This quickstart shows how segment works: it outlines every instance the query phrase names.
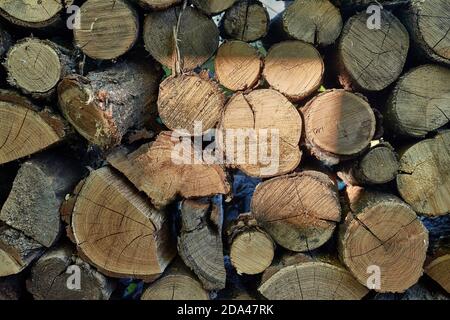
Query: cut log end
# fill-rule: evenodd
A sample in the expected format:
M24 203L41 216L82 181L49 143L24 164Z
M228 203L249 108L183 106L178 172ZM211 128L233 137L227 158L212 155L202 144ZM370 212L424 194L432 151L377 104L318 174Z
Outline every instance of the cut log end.
M250 214L246 214L240 216L233 224L228 231L230 239L230 259L238 274L256 275L262 273L270 266L274 258L275 250L275 245L272 239L265 231L258 227L256 219Z
M234 39L249 42L255 41L263 37L267 34L270 19L267 11L261 3L250 0L245 1L239 1L234 6L227 10L221 22L226 38Z
M80 254L105 274L114 277L134 277L148 281L152 281L161 275L175 254L169 231L168 221L163 212L157 211L147 203L147 200L143 197L117 174L107 167L105 167L91 173L84 183L79 193L75 195L76 199L73 209L71 225L71 229Z
M357 188L349 188L348 193L352 210L341 228L339 236L339 252L342 261L362 284L379 292L403 292L416 283L422 274L428 245L428 232L410 207L394 196L385 194L369 193ZM371 276L379 270L379 281L375 281Z
M449 122L450 114L450 89L448 85L450 82L450 70L444 67L436 65L423 65L408 72L399 80L388 102L387 109L385 113L385 122L394 133L403 136L408 136L420 138L425 137L428 133L436 130L444 126Z
M283 30L292 38L320 46L325 46L333 44L339 36L341 32L343 24L341 15L338 9L331 4L328 0L310 1L301 0L295 2L284 11L282 18Z
M90 58L103 60L114 59L126 53L135 43L137 39L139 31L139 23L137 13L133 7L123 0L88 0L80 7L80 27L74 29L74 34L76 45ZM116 34L120 29L120 35Z
M13 85L24 91L25 93L43 95L52 91L66 71L60 56L61 54L51 42L39 40L33 38L29 38L21 41L14 45L8 52L5 64L9 76L8 81Z
M156 12L152 12L147 15L145 21L143 35L146 49L158 62L170 68L174 67L174 60L176 56L176 52L174 44L174 28L176 29L179 20L179 32L177 42L181 61L179 61L183 70L192 70L206 62L217 50L219 43L219 32L218 28L211 18L207 17L194 8L188 7L182 11L180 7L173 7L164 11ZM198 30L207 30L207 32L198 32Z
M312 45L299 41L285 41L271 47L265 60L265 64L263 74L270 86L287 96L290 100L297 101L304 99L316 91L320 86L322 82L324 73L324 63L320 54Z
M215 69L217 78L222 85L233 91L244 91L252 88L259 83L258 82L261 76L262 68L262 61L256 49L244 42L238 41L231 41L224 43L219 49L215 61Z
M179 4L183 1L181 0L133 0L138 2L143 8L149 8L153 10L161 10L166 9L174 5Z
M252 212L260 225L267 231L278 244L292 251L300 252L313 250L321 246L330 239L340 218L341 210L336 189L331 179L324 173L309 171L299 173L272 179L264 182L258 186L252 200Z
M450 177L448 167L450 164L450 131L444 131L432 139L424 140L408 148L401 156L400 161L399 175L397 177L397 187L403 199L412 206L415 211L422 214L433 216L446 215L450 210L450 200L448 196L448 190L450 190Z
M350 18L345 25L340 39L338 53L339 66L341 70L341 74L338 78L345 89L360 89L368 91L377 91L385 89L399 77L404 67L409 49L409 36L407 30L397 18L387 10L381 10L381 24L380 28L369 29L367 24L370 19L370 15L364 12L356 15Z
M321 94L313 99L304 107L303 112L305 120L307 146L317 158L331 164L337 164L341 159L344 160L357 156L362 152L368 148L375 134L376 128L376 117L368 102L361 96L342 90L332 90Z
M439 284L443 289L450 293L450 272L449 274L450 266L450 254L445 254L434 258L426 267L425 270L426 274Z
M357 281L345 268L338 264L332 264L305 258L305 261L299 262L289 265L277 268L273 274L266 277L263 276L263 281L258 290L262 295L271 300L361 300L369 291Z
M64 120L46 109L40 111L26 99L10 91L0 90L0 164L6 163L36 153L60 142L67 136L68 130Z
M183 134L200 135L216 126L222 113L225 102L225 96L217 84L211 80L202 78L200 75L193 74L170 77L163 81L160 86L160 91L158 99L158 106L159 114L164 124L171 130L178 130Z
M249 175L259 177L273 177L292 172L299 165L302 155L299 145L303 127L303 122L299 113L293 104L276 90L264 89L252 91L248 94L240 93L231 98L226 107L220 125L219 136L219 143L226 154L227 162L239 168ZM255 146L259 146L257 150L255 150Z

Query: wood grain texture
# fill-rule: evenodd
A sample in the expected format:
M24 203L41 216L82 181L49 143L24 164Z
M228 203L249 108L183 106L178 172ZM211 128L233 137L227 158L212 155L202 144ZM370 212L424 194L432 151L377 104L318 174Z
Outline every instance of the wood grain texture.
M386 10L381 10L381 22L380 29L368 29L367 24L370 15L364 12L352 16L346 23L339 41L338 54L338 62L341 73L339 77L340 83L347 89L356 89L370 91L376 91L383 90L398 79L404 67L409 49L409 35L406 29L403 25L393 14Z
M194 5L205 13L209 15L214 15L224 11L233 5L237 0L191 0Z

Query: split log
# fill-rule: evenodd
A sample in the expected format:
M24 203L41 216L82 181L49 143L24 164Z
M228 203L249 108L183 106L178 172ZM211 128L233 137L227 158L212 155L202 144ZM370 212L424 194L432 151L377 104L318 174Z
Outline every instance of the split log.
M75 161L70 158L52 152L38 155L22 164L15 179L10 193L0 212L0 220L9 226L23 233L37 242L46 247L51 247L59 237L61 229L59 209L66 195L71 192L83 173L81 166Z
M113 282L93 269L86 263L74 256L73 250L68 246L61 246L50 250L36 261L31 270L31 275L27 282L27 289L33 296L35 300L108 300L114 288ZM79 283L71 280L71 276L79 276Z
M450 131L443 131L434 138L421 141L408 148L401 155L399 173L397 177L397 187L403 199L412 206L415 211L421 214L432 216L438 216L447 214L450 210L450 199L448 195L450 188L450 175L448 169L450 166Z
M371 142L376 132L376 118L374 113L366 99L360 95L351 93L344 90L331 90L318 95L306 104L302 111L305 121L306 145L312 154L320 160L330 165L338 164L342 160L347 160L356 157L369 148Z
M221 85L233 91L243 91L255 87L258 83L261 76L263 63L257 49L246 43L241 41L228 41L221 45L218 51L215 61L215 70L217 78Z
M269 15L266 9L259 1L249 0L244 0L238 2L225 12L225 14L221 21L221 28L223 31L224 38L240 40L246 42L252 42L264 37L267 33L270 20Z
M226 10L232 6L237 0L192 0L192 2L195 6L206 14L209 15L215 15L220 13Z
M21 90L26 94L30 94L35 98L48 98L53 94L58 83L63 77L74 72L75 63L66 50L52 42L45 40L41 40L34 38L26 38L16 43L8 52L4 65L8 73L8 80L9 84Z
M445 0L422 1L418 0L411 0L406 9L401 11L401 18L411 35L412 41L416 50L425 57L439 63L450 65L450 28L448 21L450 18L450 3Z
M380 142L380 143L373 145L360 159L346 163L341 166L338 176L348 185L358 186L359 185L372 185L388 183L396 178L399 167L398 157L393 147L388 142Z
M275 251L275 245L272 239L258 224L255 218L250 214L241 214L236 221L234 221L227 231L230 247L230 259L238 274L256 275L265 271L272 263Z
M14 276L5 277L1 277L0 280L0 301L7 301L18 300L20 299L22 295L22 290L21 278L20 276L12 275Z
M44 248L41 244L26 236L21 232L0 223L0 277L17 274L27 267L30 263L41 256L44 252Z
M391 13L387 10L381 10L381 21L380 28L369 29L367 24L370 19L370 14L363 12L355 15L350 18L345 25L339 42L338 53L338 66L340 70L339 81L344 88L349 90L351 89L369 91L376 91L383 90L398 79L402 72L405 64L409 48L409 35L406 29L398 19Z
M6 163L35 153L61 142L69 134L69 128L62 118L54 114L48 109L41 110L35 106L28 100L12 91L0 90L0 164Z
M335 6L327 0L297 0L288 6L286 10L275 18L271 24L270 38L293 39L299 40L322 47L334 44L341 33L343 25L341 14Z
M104 167L91 173L77 188L73 199L68 198L69 206L73 204L69 232L69 237L73 239L77 246L80 257L96 267L99 271L108 276L121 278L132 277L146 281L153 281L160 276L175 255L175 250L170 233L169 223L165 213L154 209L143 196L118 174L108 167Z
M251 211L260 225L266 230L279 245L292 251L300 252L313 250L321 246L330 239L337 224L341 218L341 209L336 186L332 180L324 173L313 171L306 171L276 178L266 181L257 186L252 200Z
M157 208L165 207L179 196L186 198L208 197L218 194L230 194L230 189L225 172L221 166L198 163L194 163L194 149L190 139L173 140L172 132L162 132L153 143L144 145L134 152L129 152L125 148L121 148L110 154L107 159L112 166L121 172L141 191L148 195Z
M175 45L174 30L178 29L178 37L176 42L178 47L181 61L179 61L183 70L192 70L206 62L217 50L219 43L219 32L218 28L211 18L207 17L194 8L188 7L183 10L179 7L173 7L164 11L154 12L150 12L145 19L143 35L145 46L149 53L160 63L170 68L174 66L175 56L178 59ZM197 32L201 30L206 32Z
M263 75L271 87L281 92L294 102L299 101L307 97L316 91L320 86L322 82L324 74L324 63L320 54L312 45L299 41L286 41L274 45L270 49L266 57Z
M439 129L448 123L450 118L450 88L448 84L450 83L450 69L436 65L423 65L408 72L398 81L394 90L389 100L385 114L385 121L392 133L404 136L419 137L424 137L430 132Z
M180 260L176 260L168 269L163 277L151 284L146 288L140 300L209 300L209 295L200 282L195 276Z
M258 290L262 295L271 300L361 300L369 291L357 281L339 262L332 258L328 257L312 257L301 254L292 256L284 257L279 263L275 264L266 271L263 276L262 282Z
M220 203L215 202L211 199L205 199L198 200L184 200L181 205L181 231L178 240L178 251L185 264L197 275L206 290L220 290L225 288L226 276L223 251L222 236L223 210Z
M65 9L73 3L73 0L38 0L40 1L32 0L5 0L0 2L0 15L7 20L19 26L33 28L40 28L54 26L58 25L62 20Z
M404 5L410 1L411 0L379 0L375 2L376 1L370 0L332 0L333 3L337 6L345 9L356 8L359 10L366 7L371 4L380 5L384 8L385 7L389 8Z
M203 75L191 74L186 74L170 77L164 80L160 85L160 90L158 100L158 106L159 114L163 123L170 129L193 135L201 135L210 129L215 127L220 118L225 102L225 97L219 86L204 73ZM196 125L200 125L199 130L201 131L196 130Z
M179 4L183 1L181 0L131 0L135 2L136 2L142 7L146 9L159 10L167 9L168 8L174 5Z
M2 26L0 24L0 57L3 58L3 56L9 49L12 44L12 40L11 37L8 32L4 30Z
M261 177L272 177L292 172L300 163L302 156L299 145L303 127L303 122L297 109L281 94L274 90L263 89L253 91L248 94L239 93L232 97L226 107L219 128L217 142L220 149L226 154L226 163L233 167L237 167L250 176Z
M350 211L340 229L339 236L339 254L341 260L358 280L362 284L379 292L403 292L417 282L422 274L428 246L428 232L413 210L405 203L393 195L365 191L359 187L347 188L347 195L349 199ZM376 271L368 271L371 267L379 268L379 283L376 281L372 282L371 275L377 275Z
M136 10L124 0L87 0L80 8L80 28L74 28L75 45L82 50L84 54L94 59L105 60L117 58L131 49L137 40L139 32L139 20Z
M444 289L450 294L450 256L449 249L446 250L443 250L432 257L425 267L425 273L436 282Z
M103 149L107 149L119 145L125 134L131 129L141 128L150 118L154 111L157 98L158 86L162 71L154 64L148 61L139 61L135 60L122 62L103 70L93 71L85 76L77 75L72 75L63 79L58 86L58 100L60 109L65 117L85 139Z

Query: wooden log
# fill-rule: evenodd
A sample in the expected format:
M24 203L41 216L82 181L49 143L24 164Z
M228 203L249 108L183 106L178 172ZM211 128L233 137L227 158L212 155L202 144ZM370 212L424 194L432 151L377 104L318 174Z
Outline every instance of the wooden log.
M425 137L428 133L436 130L444 126L449 122L450 114L450 89L448 85L450 81L450 69L436 65L423 65L411 70L400 78L395 87L389 99L384 115L385 122L392 133L403 136L420 137Z
M34 38L25 38L16 43L8 52L4 65L8 73L8 83L12 86L16 87L26 94L30 94L34 98L49 98L55 91L57 85L62 78L69 74L74 73L75 63L67 50L48 40L41 40Z
M209 15L215 15L220 13L226 10L232 6L237 0L192 0L192 2L195 6L206 14Z
M324 47L335 43L341 32L343 25L341 14L335 6L327 0L296 0L290 5L279 15L275 18L271 24L270 38L294 39L303 41L317 46Z
M27 289L33 296L34 300L108 300L114 288L114 282L107 278L92 268L86 263L74 255L75 254L71 247L65 245L51 249L36 261L32 268L30 277L27 281ZM79 276L79 283L70 279L75 276Z
M315 171L304 171L299 173L275 178L264 182L257 186L251 204L251 211L262 228L266 230L279 245L292 251L300 252L313 250L321 246L330 239L337 224L341 218L341 209L335 184L326 174Z
M351 89L369 91L376 91L383 90L398 79L402 72L405 64L409 48L409 36L407 30L403 25L393 14L386 10L381 10L381 21L380 28L369 29L367 24L371 14L364 12L352 16L346 23L343 29L339 43L337 55L338 66L340 70L339 80L342 86L346 89Z
M194 148L189 140L187 145L180 140L174 142L172 132L162 132L153 143L144 145L134 152L121 148L110 154L107 159L111 165L122 173L141 191L148 195L156 208L165 207L179 196L183 198L193 198L213 196L217 194L230 194L230 188L225 171L221 166L198 163L194 163Z
M448 272L450 269L450 251L448 248L445 250L443 250L437 253L432 257L429 260L425 267L425 273L442 287L448 293L450 293L450 273Z
M12 275L20 273L24 269L34 260L43 254L44 248L41 244L26 236L21 232L7 226L0 222L0 277Z
M140 300L209 300L209 293L203 288L201 283L189 269L178 259L170 266L163 277L148 286L145 290Z
M169 129L187 133L193 135L200 135L215 127L220 118L225 102L225 97L219 86L204 73L203 75L191 74L186 74L170 77L164 80L160 85L160 90L158 100L158 110L162 121ZM201 125L200 131L196 133L196 123Z
M246 42L252 42L262 38L267 34L270 20L267 10L259 1L249 0L244 0L238 2L226 11L224 16L221 21L221 28L223 31L223 38L240 40Z
M178 240L178 251L185 264L197 275L206 290L220 290L225 288L226 276L223 251L222 236L223 210L220 204L210 199L203 198L199 200L184 200L181 205L181 231Z
M38 0L40 1L32 0L17 0L12 1L7 0L3 1L0 1L0 15L7 20L19 26L31 28L40 28L58 25L62 20L64 12L68 6L72 5L73 0Z
M366 99L360 95L351 93L344 90L331 90L323 93L310 100L301 110L304 116L305 122L305 142L307 147L314 156L327 164L332 165L338 164L342 160L347 160L356 157L369 148L371 142L376 132L376 118L374 113Z
M3 57L3 56L9 49L12 44L12 40L10 35L0 24L0 57L4 58Z
M358 186L361 185L374 185L387 183L395 179L397 175L399 167L398 157L393 147L388 142L380 142L374 145L359 159L342 164L338 173L338 176L348 185Z
M124 0L88 0L81 5L80 10L80 28L74 28L75 45L82 50L84 54L94 59L105 60L114 59L119 57L131 49L137 40L139 32L139 19L136 11L129 3Z
M158 87L161 76L161 70L154 64L148 61L140 61L136 59L119 63L109 68L93 71L84 76L78 75L72 75L64 78L58 86L58 100L59 106L64 116L84 138L103 149L107 149L119 145L125 134L132 128L142 128L152 115L154 111L157 98Z
M12 91L0 90L0 165L35 153L57 144L64 140L70 131L66 123L63 119L46 108L40 109L34 105L28 100Z
M324 63L320 54L312 45L299 41L286 41L277 44L271 47L266 57L263 75L271 87L279 91L295 102L299 101L307 97L316 91L320 86L322 82L324 73Z
M425 1L411 0L409 4L405 9L401 11L401 18L410 33L415 50L425 57L439 63L450 65L450 27L447 20L450 19L450 4L445 0Z
M174 30L178 29L176 42L179 50L181 66L183 70L192 70L206 62L217 50L219 43L219 32L218 28L211 18L207 17L194 8L188 7L183 10L179 7L173 7L164 11L156 12L150 12L145 19L143 35L146 49L158 62L170 68L174 68L175 56L178 60L174 37ZM198 30L203 30L206 32L198 32Z
M303 122L297 109L281 94L274 90L263 89L253 91L249 93L239 93L232 97L227 104L219 127L217 140L219 147L226 155L226 162L232 167L237 167L248 175L258 177L272 177L292 172L300 164L302 153L299 147L303 126Z
M71 192L79 180L83 172L82 168L77 161L53 152L38 155L23 163L15 179L10 193L0 212L0 220L9 226L23 233L37 242L46 247L51 247L59 237L61 229L59 209L66 195Z
M450 188L450 177L448 173L448 169L450 164L450 155L449 151L450 141L450 131L447 130L442 132L432 139L423 140L406 149L401 155L399 173L397 177L397 187L400 194L405 201L418 213L433 216L438 216L447 214L450 210L450 200L448 196Z
M371 192L367 192L359 187L347 188L347 194L350 204L350 211L347 216L339 231L339 242L338 249L341 260L358 280L362 284L378 292L403 292L417 282L422 274L428 246L428 232L413 210L405 203L393 195ZM371 275L377 275L375 267L379 270L379 281L372 282Z
M228 41L221 45L217 53L215 61L215 68L216 76L221 85L232 91L244 91L252 88L256 86L260 80L263 62L256 48L253 47L242 41Z
M168 219L164 213L153 208L142 195L118 174L108 167L104 167L91 173L76 190L81 190L73 195L74 199L68 198L69 203L73 204L69 233L69 237L74 239L81 258L94 266L105 275L118 278L131 277L151 282L160 276L175 255L175 250L171 236Z
M239 275L243 274L254 275L264 272L272 263L275 252L275 245L270 235L263 230L258 224L257 220L249 213L245 214L241 214L232 224L227 231L228 239L230 246L230 257L231 263L234 267Z
M20 276L12 275L14 276L5 277L1 277L0 280L0 301L8 301L19 300L22 296L23 293L21 280L21 276Z
M357 281L337 260L330 257L312 257L301 254L298 255L283 257L281 261L271 267L264 273L263 278L258 290L263 296L270 300L361 300L369 291Z
M332 0L331 2L335 5L345 10L356 9L356 10L360 10L365 8L373 4L382 6L384 8L389 8L387 9L393 8L407 4L411 1L409 0L379 0L376 2L372 0Z
M142 7L146 9L157 10L161 10L166 9L174 5L180 4L183 0L131 0L135 2L136 2Z

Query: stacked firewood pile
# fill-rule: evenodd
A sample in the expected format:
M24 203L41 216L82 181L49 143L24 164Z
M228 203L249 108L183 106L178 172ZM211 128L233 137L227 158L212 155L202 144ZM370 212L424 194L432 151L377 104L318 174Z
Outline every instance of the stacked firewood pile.
M0 299L114 299L118 298L167 299L341 299L394 298L418 298L445 298L450 290L450 130L450 4L449 0L365 1L294 0L275 18L270 11L277 1L235 0L0 0L0 53L3 64L0 86Z

